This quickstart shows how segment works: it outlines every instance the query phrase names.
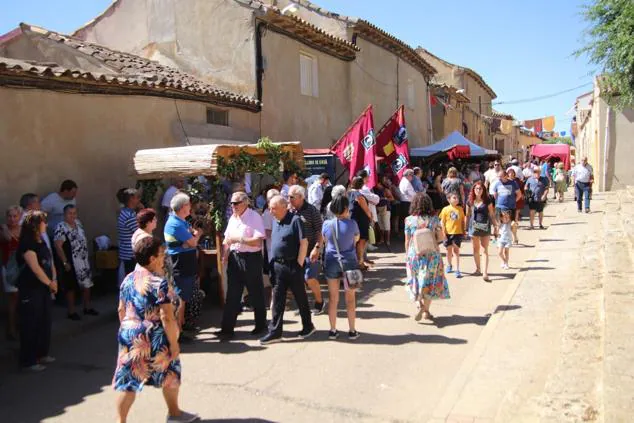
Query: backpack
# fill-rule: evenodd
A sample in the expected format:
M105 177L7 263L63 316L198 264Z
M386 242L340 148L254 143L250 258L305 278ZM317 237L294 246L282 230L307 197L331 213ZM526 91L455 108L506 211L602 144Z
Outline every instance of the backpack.
M437 246L435 234L433 230L428 227L428 222L424 222L423 226L419 226L416 230L413 235L412 240L416 254L421 255L425 255L437 251Z

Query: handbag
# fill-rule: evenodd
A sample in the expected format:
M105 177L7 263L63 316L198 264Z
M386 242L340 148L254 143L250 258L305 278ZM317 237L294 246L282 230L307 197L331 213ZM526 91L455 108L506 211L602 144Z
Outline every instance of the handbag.
M374 229L372 225L370 225L368 233L368 243L372 245L374 245L376 242L376 237Z
M363 275L360 269L346 270L344 268L338 244L338 223L339 219L335 218L335 225L334 242L337 254L337 259L343 273L343 277L344 285L345 289L349 289L361 287L360 286L363 280Z

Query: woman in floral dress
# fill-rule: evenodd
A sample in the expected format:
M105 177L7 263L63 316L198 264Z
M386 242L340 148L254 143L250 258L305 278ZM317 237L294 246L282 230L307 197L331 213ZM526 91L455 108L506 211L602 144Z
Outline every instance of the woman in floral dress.
M434 216L434 212L431 198L423 193L417 193L411 204L410 214L405 221L405 249L407 253L406 267L407 271L407 290L411 298L416 301L418 310L414 320L419 321L423 318L427 320L433 320L433 316L430 312L431 303L433 299L446 299L450 298L447 280L445 276L442 258L439 250L425 255L417 255L412 237L418 228L428 227L433 231L438 242L442 236L441 225L438 217Z
M198 419L197 415L182 411L178 404L178 396L181 379L180 351L178 342L179 330L176 318L180 300L173 287L163 275L165 251L162 241L152 237L147 237L138 241L135 251L135 259L138 264L134 271L126 276L120 287L119 315L120 327L118 334L119 352L113 383L115 390L121 392L117 399L118 422L124 423L137 394L146 384L162 388L168 411L167 422L191 422Z

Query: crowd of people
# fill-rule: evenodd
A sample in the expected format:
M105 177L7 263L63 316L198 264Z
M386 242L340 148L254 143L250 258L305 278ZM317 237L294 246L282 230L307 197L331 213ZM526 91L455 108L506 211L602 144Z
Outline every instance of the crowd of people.
M269 186L252 199L242 183L233 183L228 203L230 211L219 252L227 275L227 295L218 337L227 342L233 338L238 315L248 307L254 311L253 335L265 346L282 340L284 316L291 291L299 310L303 329L296 335L306 339L316 332L312 317L326 312L329 317L328 339L336 340L340 335L337 323L340 290L343 289L348 325L347 338L355 341L360 335L356 325L356 293L363 276L374 264L367 254L381 246L390 252L391 242L402 234L405 242L407 291L416 306L415 320L434 320L430 308L433 300L450 298L446 273L462 278L460 263L462 242L472 240L476 275L489 282L489 245L496 244L503 268L509 269L510 249L519 242L517 230L524 204L530 209L528 229L543 228L543 212L551 188L560 202L573 178L578 210L588 212L594 172L584 159L568 173L558 164L528 162L521 165L513 158L504 169L498 160L489 163L485 172L480 163L458 167L449 164L433 170L407 169L397 184L390 175L382 175L374 188L368 188L369 176L364 170L353 176L347 185L332 185L328 174L319 175L305 188L296 173L286 172L282 184ZM162 212L140 205L140 196L136 189L121 189L117 195L121 205L117 220L119 255L124 277L120 285L119 319L119 355L112 385L121 393L118 399L119 421L125 421L137 393L147 384L163 388L170 421L192 421L197 417L178 408L180 378L179 343L194 338L204 292L199 287L197 251L204 231L191 225L192 201L184 190L184 180L176 180L164 194L161 204L167 210L162 237L155 234ZM66 179L57 193L50 194L41 202L36 194L23 194L19 206L8 207L5 224L0 227L3 285L8 297L7 337L20 339L20 366L37 372L56 359L49 355L53 297L64 294L69 320L98 315L91 302L92 277L87 239L76 207L77 183ZM83 316L76 310L76 295L82 298ZM326 278L328 295L321 290L320 275ZM442 257L440 244L446 248L446 263ZM307 290L315 300L310 305ZM267 324L267 308L272 312Z

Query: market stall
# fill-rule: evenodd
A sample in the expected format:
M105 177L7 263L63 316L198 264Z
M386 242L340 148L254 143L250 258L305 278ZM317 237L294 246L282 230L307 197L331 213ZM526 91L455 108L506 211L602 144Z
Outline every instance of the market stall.
M567 144L536 144L531 149L531 156L538 158L545 161L550 161L552 158L556 161L560 161L564 163L565 171L570 169L571 146Z
M151 186L154 182L165 178L184 177L193 178L191 197L193 202L192 217L196 226L203 229L204 233L199 246L199 273L202 278L206 272L216 270L219 278L218 295L221 303L224 304L226 286L221 257L222 236L227 218L227 186L241 178L247 173L265 175L278 179L284 169L296 170L303 169L304 153L300 142L276 143L264 138L256 144L214 144L140 150L136 152L133 159L134 175L140 182L141 188L145 185ZM204 183L197 180L201 176L205 177Z
M472 142L466 138L458 131L454 131L444 139L436 143L429 146L410 149L410 157L431 160L431 161L446 158L450 160L460 159L479 158L485 159L488 156L498 156L498 152L494 150L488 150Z

